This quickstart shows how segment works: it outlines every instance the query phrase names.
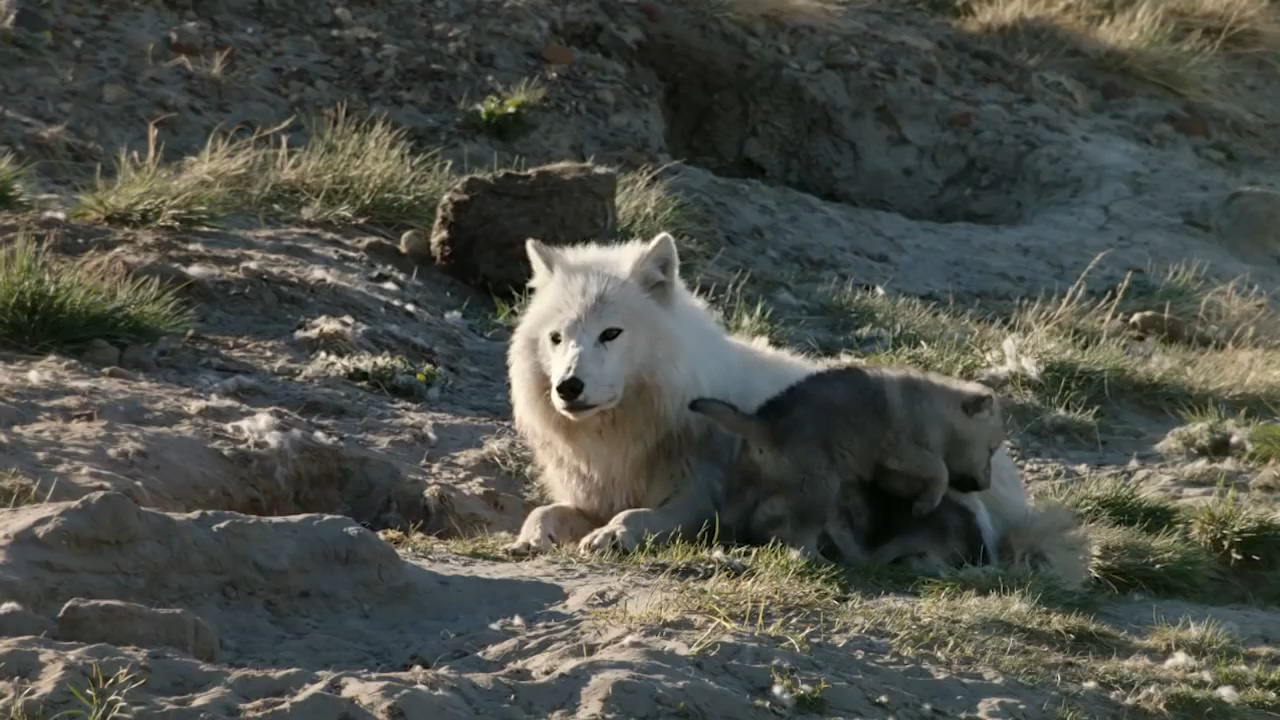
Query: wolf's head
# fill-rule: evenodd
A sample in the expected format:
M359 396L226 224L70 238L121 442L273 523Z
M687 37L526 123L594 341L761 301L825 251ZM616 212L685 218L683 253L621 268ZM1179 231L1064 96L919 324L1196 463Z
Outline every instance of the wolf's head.
M533 352L548 385L551 403L557 412L572 420L582 420L617 407L637 381L655 383L676 359L667 349L670 344L671 307L680 291L679 260L673 236L664 231L650 241L607 245L591 244L554 248L531 238L525 245L533 271L529 286L535 290L512 340L518 352Z

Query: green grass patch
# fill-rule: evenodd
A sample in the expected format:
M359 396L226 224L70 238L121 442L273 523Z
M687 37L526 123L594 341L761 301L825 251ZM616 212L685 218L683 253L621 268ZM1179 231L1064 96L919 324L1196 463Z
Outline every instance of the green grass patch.
M52 256L43 245L23 234L0 246L0 347L19 351L42 352L57 349L69 349L95 339L119 342L151 342L165 335L181 333L189 327L192 315L171 289L164 287L157 278L138 278L87 260L68 260Z
M545 99L546 89L538 80L526 79L507 88L503 88L498 93L489 95L470 109L463 118L465 124L503 141L513 140L532 129L530 114Z

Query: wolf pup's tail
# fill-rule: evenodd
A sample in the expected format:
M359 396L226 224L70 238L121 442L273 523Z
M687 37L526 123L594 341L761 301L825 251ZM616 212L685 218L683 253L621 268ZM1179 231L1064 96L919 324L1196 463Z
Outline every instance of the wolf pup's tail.
M1030 509L1025 516L1005 529L999 545L1000 564L1008 568L1030 570L1047 573L1055 577L1064 587L1075 589L1083 585L1089 575L1088 563L1091 551L1090 541L1075 515L1069 508L1055 502L1043 502Z

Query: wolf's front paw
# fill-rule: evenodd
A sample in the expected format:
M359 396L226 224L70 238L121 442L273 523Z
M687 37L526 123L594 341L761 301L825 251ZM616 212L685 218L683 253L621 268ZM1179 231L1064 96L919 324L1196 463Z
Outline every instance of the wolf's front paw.
M505 548L509 554L517 556L527 556L576 541L592 529L592 523L577 509L567 505L554 504L537 508L531 512L524 523L516 540Z
M643 538L622 523L613 522L594 530L582 539L579 544L579 551L584 552L596 552L614 549L630 552L634 551L640 544Z
M941 502L944 493L926 492L917 498L912 507L913 516L917 518L922 518L928 515L936 509ZM945 486L943 490L945 493Z

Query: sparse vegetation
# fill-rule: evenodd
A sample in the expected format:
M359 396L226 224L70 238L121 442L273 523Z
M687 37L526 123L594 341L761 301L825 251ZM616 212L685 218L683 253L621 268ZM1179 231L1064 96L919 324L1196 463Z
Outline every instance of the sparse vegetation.
M465 119L472 126L500 140L507 141L514 139L530 130L531 126L529 115L545 98L546 89L537 79L526 79L486 97L468 112Z
M1271 657L1242 649L1220 625L1182 620L1175 624L1160 622L1146 631L1114 627L1090 612L1088 598L1066 596L1025 581L997 582L981 573L967 577L978 586L966 587L966 577L910 582L885 591L877 580L798 562L778 546L717 550L702 544L679 543L659 548L647 547L633 555L611 557L624 571L642 576L627 584L655 582L664 590L650 603L598 611L603 620L649 626L656 624L691 629L699 635L690 652L714 653L720 640L741 634L767 638L785 648L808 652L813 641L836 645L854 634L886 638L894 651L956 668L988 667L1061 692L1065 685L1096 685L1103 696L1154 715L1193 707L1222 712L1237 707L1272 709L1280 706L1274 691L1277 670ZM801 695L820 709L824 703L821 680L807 682L786 668L774 668L770 702L799 708ZM1176 568L1184 582L1204 582L1204 576L1191 577L1189 567ZM1236 694L1224 698L1218 688L1231 683ZM577 563L571 553L552 554Z
M71 348L96 339L124 342L145 342L184 331L191 322L190 312L170 289L166 288L155 278L137 278L90 259L68 260L52 256L45 247L26 235L20 235L0 248L0 347L24 351L42 351Z
M1247 110L1248 76L1280 61L1280 10L1266 0L1070 0L954 0L944 3L932 2L967 30L1000 37L1017 56L1051 61L1085 57L1103 72L1120 72L1198 102L1233 111Z
M24 209L29 204L29 184L31 175L29 166L20 162L11 152L0 153L0 211L10 211Z
M649 239L661 232L669 232L679 239L683 265L687 257L695 261L704 250L710 229L704 218L669 187L660 177L665 166L648 166L619 175L617 197L618 227L620 237L627 239Z
M324 375L344 378L376 391L403 398L418 399L425 396L430 387L439 380L439 370L429 363L415 365L403 356L390 353L357 352L349 355L342 355L321 351L312 359L312 366L307 375Z
M41 488L39 483L17 470L0 470L0 507L9 508L35 504L47 501L52 494L52 486L46 492Z
M72 215L85 221L132 226L190 226L210 223L231 212L254 212L280 219L316 223L376 223L392 226L431 225L437 202L454 178L449 165L432 154L417 153L401 130L382 118L357 119L350 116L344 106L340 106L312 124L308 141L300 147L289 147L275 135L283 126L238 139L224 133L212 136L201 153L176 163L166 163L153 126L147 151L144 155L120 153L112 177L100 177L80 197Z
M1273 509L1241 504L1233 490L1220 490L1213 499L1198 506L1186 506L1146 490L1118 476L1103 476L1054 485L1042 494L1072 508L1087 523L1095 547L1090 569L1097 585L1115 592L1140 592L1160 596L1174 596L1211 601L1252 599L1270 604L1280 600L1273 582L1263 570L1272 568L1280 550L1280 519Z
M1087 438L1096 437L1097 425L1108 420L1108 409L1119 403L1153 409L1216 405L1228 412L1261 411L1280 405L1280 352L1277 316L1268 298L1236 281L1215 285L1198 269L1179 266L1142 284L1130 278L1100 297L1089 296L1084 283L1088 269L1062 297L1020 302L1008 312L980 314L891 295L877 289L836 288L831 297L831 315L842 319L845 336L872 363L901 363L983 381L1006 390L1017 421L1031 431ZM1197 326L1212 329L1216 343L1176 342L1146 343L1122 320L1138 310L1177 308Z

